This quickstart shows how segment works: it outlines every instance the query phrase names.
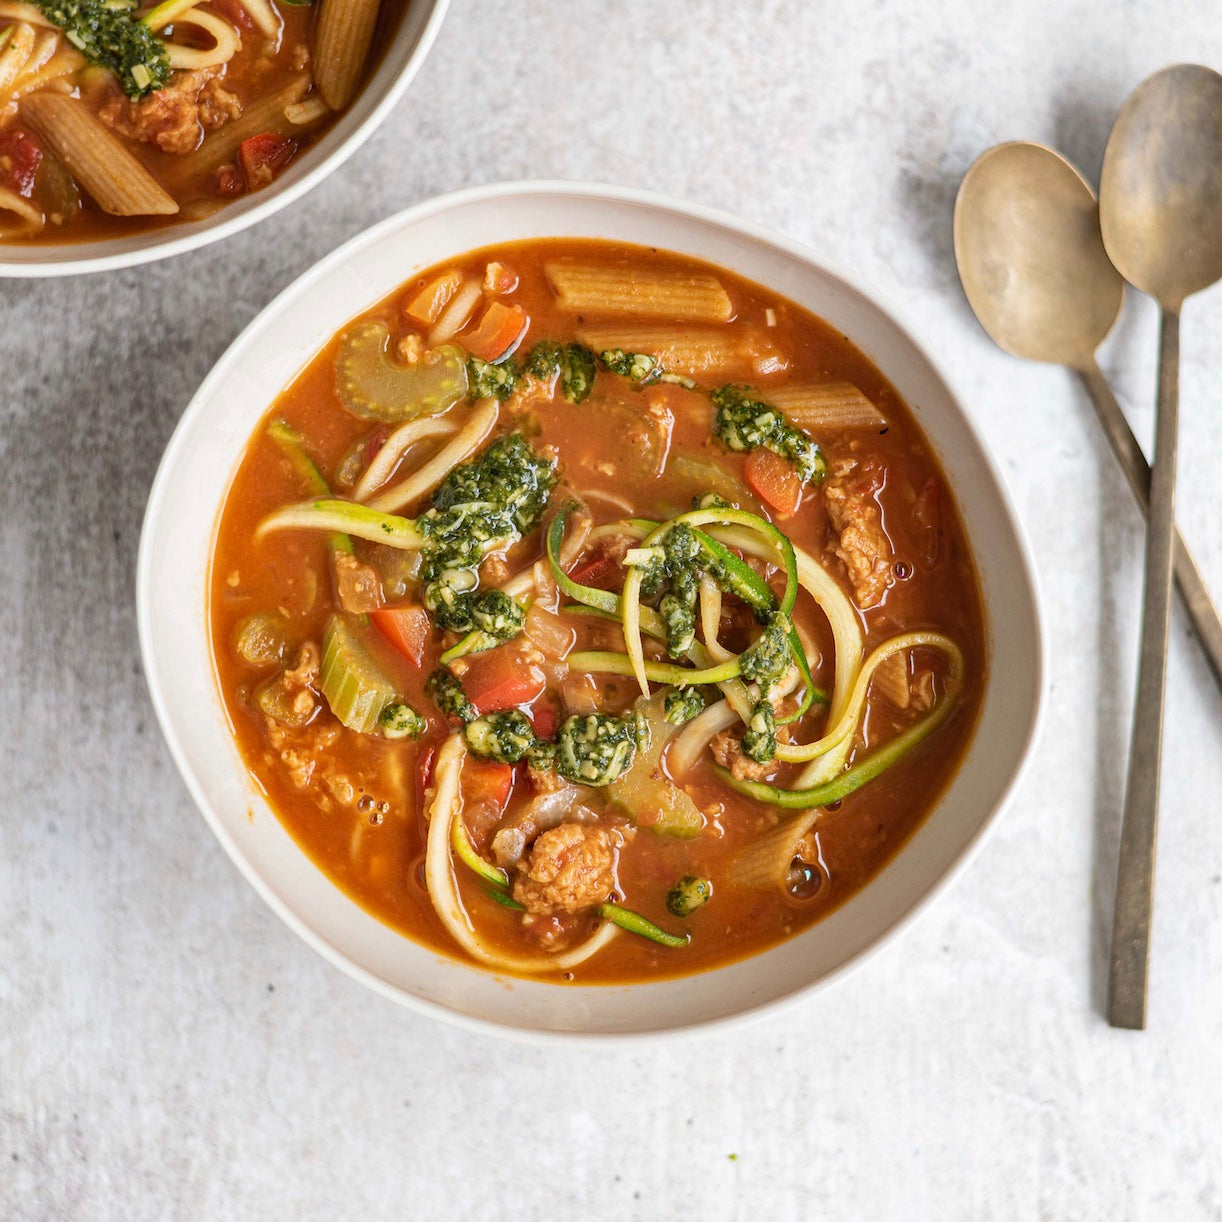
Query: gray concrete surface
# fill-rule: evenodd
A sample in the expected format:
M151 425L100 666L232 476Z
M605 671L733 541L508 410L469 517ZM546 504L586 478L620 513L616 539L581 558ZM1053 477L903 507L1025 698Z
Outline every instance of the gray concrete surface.
M1138 518L1077 385L1059 369L1021 364L994 349L972 320L951 264L950 209L960 175L985 146L1019 136L1056 144L1095 177L1114 109L1148 72L1183 59L1222 65L1222 8L1195 0L955 2L675 3L617 0L512 6L457 0L430 60L384 128L338 175L287 212L223 245L144 269L65 282L0 282L0 621L6 637L0 720L0 1216L9 1219L691 1219L1214 1219L1222 1214L1222 919L1222 702L1179 613L1173 630L1150 1026L1144 1035L1109 1031L1099 1014L1136 654L1141 543ZM632 1050L533 1049L460 1032L387 1004L320 960L265 908L215 844L180 783L153 720L138 660L132 580L143 504L162 448L197 383L256 310L334 245L402 206L471 183L544 175L642 185L732 210L806 242L880 286L929 337L999 459L1034 547L1047 617L1051 689L1045 732L1025 784L970 871L911 930L835 991L739 1032ZM1222 594L1222 394L1222 289L1190 301L1184 317L1180 522L1212 587ZM1140 437L1151 433L1157 319L1148 301L1132 299L1102 361Z

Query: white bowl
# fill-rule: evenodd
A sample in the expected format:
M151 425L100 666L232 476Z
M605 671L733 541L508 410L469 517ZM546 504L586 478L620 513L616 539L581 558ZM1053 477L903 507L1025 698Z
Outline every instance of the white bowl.
M406 89L432 46L450 0L411 0L392 43L354 102L316 144L297 157L268 187L232 201L204 220L172 223L127 236L91 241L38 242L26 245L0 243L0 277L46 277L121 269L190 251L236 233L264 219L301 197L337 168L365 142Z
M931 356L868 290L793 243L709 210L615 187L538 183L478 188L425 203L380 224L322 261L279 296L240 336L201 386L168 445L146 511L138 568L140 638L152 699L175 760L200 808L227 851L270 906L320 953L381 993L440 1017L518 1034L605 1036L656 1033L738 1019L826 984L900 928L946 881L979 839L1018 777L1035 732L1041 692L1042 650L1033 574L1016 520L996 470ZM503 978L418 945L379 922L337 889L294 843L247 774L227 726L210 656L206 607L207 575L219 509L243 448L275 396L341 326L425 267L472 248L548 234L601 237L676 250L721 265L771 287L828 320L864 350L911 405L954 489L976 559L988 616L989 678L979 723L964 762L941 800L899 854L868 886L821 922L765 953L704 974L629 986L578 986Z

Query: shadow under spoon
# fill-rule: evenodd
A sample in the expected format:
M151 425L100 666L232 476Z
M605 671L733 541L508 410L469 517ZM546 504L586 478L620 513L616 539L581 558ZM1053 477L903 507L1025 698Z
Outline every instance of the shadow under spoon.
M1097 202L1089 184L1069 161L1048 147L1027 141L998 145L982 154L965 175L957 196L954 217L954 247L961 280L970 305L986 332L1003 350L1022 358L1068 366L1077 373L1089 394L1107 438L1143 511L1149 510L1150 467L1095 359L1095 352L1115 322L1123 300L1123 281L1109 260L1101 239ZM1174 569L1186 608L1221 689L1222 685L1222 621L1183 539L1175 532Z
M1113 1026L1141 1029L1145 1024L1172 564L1174 495L1178 420L1179 317L1185 299L1222 277L1222 76L1208 68L1179 64L1151 76L1126 100L1114 123L1106 147L1100 183L1100 228L1108 256L1126 280L1158 301L1162 309L1155 446L1152 468L1138 684L1121 839L1110 969L1108 1019Z

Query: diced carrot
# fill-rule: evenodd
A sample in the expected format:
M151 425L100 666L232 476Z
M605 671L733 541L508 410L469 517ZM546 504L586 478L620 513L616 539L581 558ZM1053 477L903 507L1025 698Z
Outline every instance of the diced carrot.
M519 276L513 269L497 261L491 261L486 266L483 284L484 292L492 294L505 294L514 291L519 283Z
M526 662L520 649L505 646L470 656L468 667L462 677L462 684L469 699L481 714L518 707L529 703L541 695L546 686L545 676L537 666Z
M384 607L370 612L372 622L387 640L416 666L420 667L430 631L430 622L427 613L421 606Z
M771 508L780 514L786 516L793 514L800 503L802 495L802 484L800 478L789 461L768 448L760 447L752 451L746 460L745 471L746 480L754 492Z
M404 303L403 310L408 316L423 324L432 325L460 285L462 279L461 274L456 268L442 273L427 283L415 294Z
M462 772L462 789L465 802L472 804L487 803L503 809L507 805L512 787L514 771L511 765L483 759L469 754L464 762Z
M488 305L474 331L462 337L462 343L470 353L487 362L494 362L500 359L520 341L529 323L529 319L520 305L509 306L495 300Z

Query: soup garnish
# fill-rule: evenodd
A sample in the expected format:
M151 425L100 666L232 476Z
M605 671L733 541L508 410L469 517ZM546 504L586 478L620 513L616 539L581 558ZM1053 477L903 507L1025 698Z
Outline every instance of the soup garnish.
M966 747L985 677L983 607L950 490L907 410L887 381L844 337L774 292L676 254L590 241L547 239L476 251L423 274L337 335L274 406L244 455L222 513L212 571L211 617L217 673L241 751L283 822L324 871L370 910L413 938L501 971L587 981L636 979L708 968L765 947L822 917L876 874L936 801Z

